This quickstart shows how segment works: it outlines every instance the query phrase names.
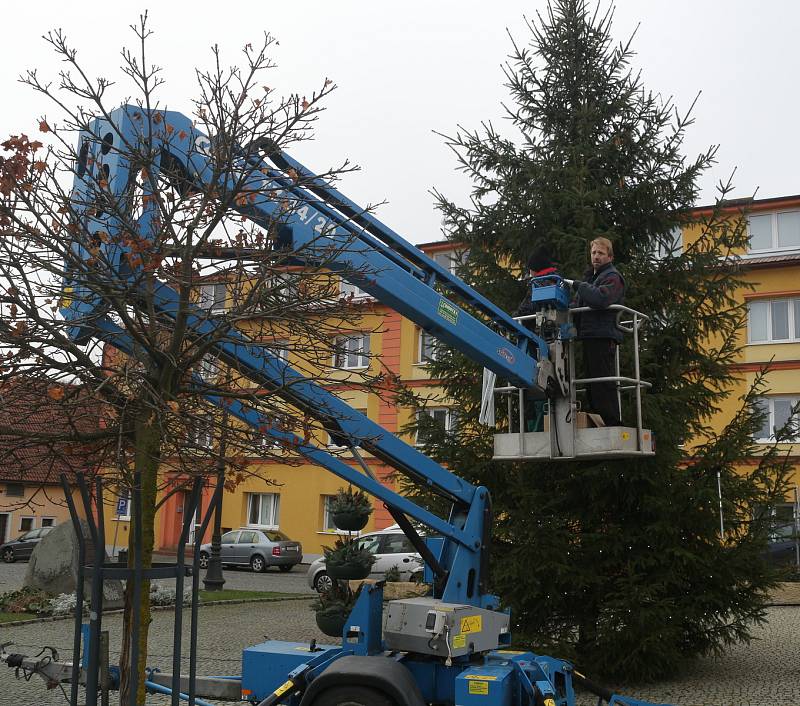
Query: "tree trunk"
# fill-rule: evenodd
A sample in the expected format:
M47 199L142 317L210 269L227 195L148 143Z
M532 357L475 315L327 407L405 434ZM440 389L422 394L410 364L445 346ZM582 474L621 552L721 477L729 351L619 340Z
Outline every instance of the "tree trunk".
M160 462L161 430L151 409L145 407L145 411L136 422L135 431L136 444L135 467L141 478L141 519L132 514L129 536L128 555L128 566L134 566L135 552L134 538L141 520L142 546L142 564L144 568L151 568L154 543L154 527L158 473ZM123 627L123 640L120 661L121 676L120 695L120 706L129 706L131 684L136 684L137 694L136 702L138 706L145 706L144 669L147 663L149 627L151 622L150 581L145 578L142 582L139 610L138 675L130 674L131 640L134 616L133 604L134 584L132 580L126 583L125 593Z

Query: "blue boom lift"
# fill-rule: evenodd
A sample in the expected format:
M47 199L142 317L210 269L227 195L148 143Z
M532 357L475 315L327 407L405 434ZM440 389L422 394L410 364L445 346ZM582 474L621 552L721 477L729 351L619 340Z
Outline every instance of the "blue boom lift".
M432 588L430 597L390 601L382 626L382 584L365 586L344 628L340 646L316 646L270 641L245 649L242 662L241 697L260 706L574 706L576 682L612 705L638 706L646 702L616 695L591 683L564 660L511 649L510 614L487 589L492 513L488 489L471 485L363 415L266 348L197 307L187 320L191 335L216 337L214 355L266 389L276 390L291 406L318 419L325 429L349 446L358 461L360 448L450 501L452 510L446 521L378 482L362 461L363 473L322 449L270 425L257 409L239 402L226 407L232 415L293 445L301 455L384 502L425 561ZM189 117L170 111L151 112L125 105L104 118L99 118L81 136L71 205L114 272L132 285L128 295L149 303L151 315L167 321L178 317L179 297L166 283L157 283L151 291L137 293L140 272L128 256L122 231L129 216L126 203L138 167L127 160L132 147L146 144L165 174L180 175L176 188L213 190L221 195L242 191L250 196L231 207L277 235L275 246L301 256L306 265L323 264L489 370L487 396L520 394L519 426L505 433L512 438L496 454L507 459L580 457L580 431L576 430L574 366L570 365L573 336L564 282L532 290L540 309L533 322L517 321L271 143L246 146L232 169L220 170L214 162L214 138L200 133ZM104 312L102 301L80 276L64 281L63 316L74 324L70 333L78 343L97 337L131 354L136 349L130 335ZM638 428L613 429L591 442L591 455L651 455L649 432ZM547 431L529 430L523 417L522 393L549 400L553 422ZM154 200L147 199L137 221L138 236L147 238L158 215ZM414 529L411 518L443 538L433 550ZM94 255L76 242L74 254L86 260ZM637 375L630 379L638 394L643 385ZM630 442L620 446L611 436ZM504 383L495 390L494 376Z

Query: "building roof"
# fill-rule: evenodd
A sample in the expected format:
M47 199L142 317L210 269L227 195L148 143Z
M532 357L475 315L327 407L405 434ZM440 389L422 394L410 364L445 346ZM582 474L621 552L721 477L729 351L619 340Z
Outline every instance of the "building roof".
M100 456L99 447L85 441L85 435L98 431L100 427L99 404L90 401L85 393L75 386L23 378L0 385L0 482L12 482L40 485L60 484L60 475L65 473L70 483L74 482L76 472L83 471L90 475L96 470Z

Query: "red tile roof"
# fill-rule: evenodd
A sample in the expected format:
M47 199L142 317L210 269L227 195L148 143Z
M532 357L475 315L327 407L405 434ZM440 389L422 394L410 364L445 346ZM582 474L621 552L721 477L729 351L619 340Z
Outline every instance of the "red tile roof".
M81 440L81 435L97 431L100 426L99 406L95 403L91 405L79 387L37 380L22 379L0 385L0 481L40 485L59 484L62 472L72 481L76 472L81 471L92 474L98 466L99 448Z

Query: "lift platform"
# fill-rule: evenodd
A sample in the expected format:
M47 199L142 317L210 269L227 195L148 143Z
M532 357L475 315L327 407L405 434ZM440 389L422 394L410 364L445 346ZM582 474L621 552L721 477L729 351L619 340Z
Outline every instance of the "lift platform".
M639 352L639 335L641 327L649 317L624 305L613 305L609 308L618 311L617 328L632 339L632 375L623 375L620 368L620 346L615 351L615 376L599 378L576 378L574 315L590 311L589 307L565 308L563 295L554 296L553 286L548 286L538 293L534 287L533 297L549 304L543 311L532 315L516 317L521 323L528 322L546 335L549 323L551 359L555 364L555 378L559 383L559 389L551 389L549 398L538 400L527 390L511 385L496 386L496 376L487 370L484 375L483 422L495 426L494 405L503 405L502 420L494 437L494 460L518 461L523 460L537 461L645 457L655 455L655 443L652 432L643 427L641 406L643 390L652 386L640 377ZM600 417L581 412L580 397L588 384L596 382L613 382L621 409L624 413L623 398L634 410L635 426L603 426Z

